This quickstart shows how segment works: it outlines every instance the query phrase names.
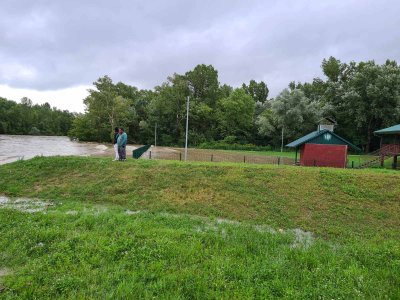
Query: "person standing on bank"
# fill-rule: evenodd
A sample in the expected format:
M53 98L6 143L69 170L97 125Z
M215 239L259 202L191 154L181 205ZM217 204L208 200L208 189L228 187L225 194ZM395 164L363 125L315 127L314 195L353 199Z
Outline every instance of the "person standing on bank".
M117 140L118 150L119 160L121 161L126 160L126 149L127 139L127 135L122 127L120 127L119 130L119 135Z
M119 136L119 128L117 127L115 127L113 141L115 154L115 158L114 161L115 161L119 160L118 147L117 141Z

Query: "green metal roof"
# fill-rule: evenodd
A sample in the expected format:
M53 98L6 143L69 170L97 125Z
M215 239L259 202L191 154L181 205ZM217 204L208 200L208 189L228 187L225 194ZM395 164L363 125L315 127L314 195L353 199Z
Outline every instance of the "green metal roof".
M328 132L333 136L335 137L350 147L358 151L362 150L356 146L333 132L330 131L325 129L326 130L316 131L312 132L290 143L285 146L288 147L296 148L308 142L311 142L324 134Z
M400 134L400 124L399 124L386 128L375 131L374 130L374 134L380 135L389 134Z
M320 131L315 131L308 134L286 145L286 147L297 147L309 141L323 133L327 131L328 130L324 130Z

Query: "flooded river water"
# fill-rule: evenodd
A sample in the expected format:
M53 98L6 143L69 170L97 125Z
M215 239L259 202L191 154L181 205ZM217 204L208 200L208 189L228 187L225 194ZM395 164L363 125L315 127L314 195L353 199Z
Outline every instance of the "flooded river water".
M22 159L29 159L38 156L52 156L59 155L63 156L67 155L90 156L108 156L112 157L113 153L113 148L111 144L86 143L74 141L71 141L68 137L52 136L35 136L13 135L0 135L0 164L2 164ZM136 148L134 147L129 147L128 150Z
M68 137L50 136L34 136L12 135L0 135L0 165L22 159L29 159L38 156L54 156L58 155L63 156L103 156L113 158L114 149L112 144L106 144L71 141ZM190 148L188 151L188 160L193 161L226 162L250 163L263 164L294 164L294 159L285 157L281 157L261 155L256 152L253 153L233 152L218 150L196 149ZM169 147L161 147L152 147L141 157L144 159L155 159L184 160L184 149ZM137 145L127 145L127 157L131 157L133 150L141 146Z

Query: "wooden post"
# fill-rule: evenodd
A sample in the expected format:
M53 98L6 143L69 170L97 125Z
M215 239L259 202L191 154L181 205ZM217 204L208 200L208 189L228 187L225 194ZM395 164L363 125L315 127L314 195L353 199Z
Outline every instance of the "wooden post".
M151 159L151 151L149 151L149 159Z
M297 157L298 153L298 149L296 146L295 159L295 163L297 166Z
M397 161L398 155L394 155L393 158L393 166L392 164L393 169L397 169L397 165L398 159Z
M246 163L246 156L244 156L244 163Z
M213 162L213 154L211 154L211 162Z

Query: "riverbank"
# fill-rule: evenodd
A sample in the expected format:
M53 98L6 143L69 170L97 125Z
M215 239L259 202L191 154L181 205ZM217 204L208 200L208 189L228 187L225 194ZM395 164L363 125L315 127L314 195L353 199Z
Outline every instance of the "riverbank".
M127 296L143 298L159 297L186 298L250 298L254 297L331 298L395 298L399 296L400 249L400 192L398 172L385 170L346 170L263 165L193 163L141 160L130 160L126 162L112 162L106 158L53 157L33 159L5 165L0 168L0 190L3 195L11 197L0 209L0 269L7 270L7 275L0 278L5 297L98 297L123 298ZM25 197L46 203L44 210L32 212L21 211L14 204L18 200L12 197Z

